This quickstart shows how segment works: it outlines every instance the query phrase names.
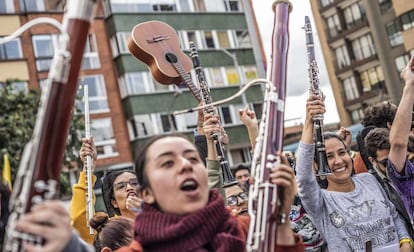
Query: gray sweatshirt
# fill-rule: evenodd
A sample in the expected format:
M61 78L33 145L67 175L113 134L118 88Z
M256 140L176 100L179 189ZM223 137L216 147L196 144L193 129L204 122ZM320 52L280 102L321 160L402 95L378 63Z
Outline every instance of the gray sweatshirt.
M342 192L328 191L320 188L317 182L312 168L314 151L314 145L300 142L296 157L297 177L299 189L299 195L306 210L311 217L313 222L324 238L328 245L328 249L333 252L346 251L365 251L365 242L371 240L373 251L399 251L399 241L400 239L409 237L402 221L399 217L394 206L388 199L384 191L373 175L366 173L359 174L352 177L355 187L354 191L346 193Z

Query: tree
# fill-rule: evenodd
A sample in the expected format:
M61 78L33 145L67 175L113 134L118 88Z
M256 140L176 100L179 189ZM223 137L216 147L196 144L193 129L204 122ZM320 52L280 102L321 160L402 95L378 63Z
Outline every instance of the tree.
M0 89L0 147L1 161L0 166L3 167L3 154L6 153L9 155L13 185L15 176L19 166L23 149L26 144L30 139L32 135L40 99L40 92L36 90L30 90L27 92L17 92L12 89L11 85L7 85L2 89ZM81 137L78 133L83 129L84 125L81 115L78 113L74 113L70 128L64 157L63 164L67 169L72 169L81 165L79 158L79 149L81 145ZM67 196L71 191L70 185L67 173L62 172L60 179L60 191L61 197Z

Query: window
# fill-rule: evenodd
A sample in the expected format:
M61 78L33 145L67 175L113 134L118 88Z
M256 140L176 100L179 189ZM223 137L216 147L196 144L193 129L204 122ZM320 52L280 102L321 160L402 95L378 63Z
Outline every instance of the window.
M362 2L361 1L351 5L343 10L344 11L344 15L347 28L350 28L358 24L363 20L364 20L365 12Z
M412 10L404 14L402 14L400 18L401 18L402 28L404 31L412 28L413 26L414 28L414 10Z
M383 14L391 10L392 10L393 6L392 4L392 0L378 0L381 11Z
M242 11L240 2L238 1L240 0L224 0L225 8L227 12L231 12Z
M151 1L145 0L110 0L106 8L110 7L109 8L111 13L122 13L145 12L164 12L175 11L177 10L175 0L159 0L155 3L151 3Z
M257 71L256 67L254 66L245 66L244 65L243 70L245 77L245 81L249 82L250 81L254 80L258 78Z
M114 57L118 56L120 54L129 54L129 51L127 45L128 38L130 35L130 33L128 32L117 32L116 35L117 36L111 37L111 45L113 56Z
M236 48L250 48L252 47L249 34L247 30L242 30L244 31L235 31L235 42Z
M360 77L362 84L363 88L363 92L368 92L374 89L381 89L385 88L384 83L384 79L383 72L380 66L377 66L360 73Z
M190 49L189 45L189 41L195 42L194 43L197 48L197 49L201 49L205 48L205 43L203 43L201 37L200 32L196 31L181 31L177 34L179 34L180 40L180 44L183 49L187 49L188 50Z
M13 13L15 12L14 5L14 1L12 0L4 0L0 1L0 13Z
M58 42L58 35L54 34L50 34L46 35L34 35L32 38L34 50L34 52L36 59L36 67L37 71L41 72L42 71L48 71L50 67L54 53L55 48L57 48Z
M22 11L23 10L25 12L43 12L46 10L44 0L35 0L37 1L29 0L19 0L19 5Z
M339 34L342 30L339 19L338 15L336 13L326 18L326 22L329 30L330 35L333 37Z
M193 10L191 3L193 1L189 0L179 0L179 10L182 12L192 12Z
M333 3L335 1L333 0L320 0L322 7L328 6L329 5Z
M82 64L82 69L95 69L100 68L100 64L95 35L93 34L88 34L85 47Z
M206 10L206 5L204 0L193 0L194 2L194 9L199 12L205 12Z
M165 3L167 4L153 4L152 7L154 11L161 12L167 12L176 11L176 6L175 4L171 4Z
M152 122L151 115L146 114L144 115L134 115L133 119L129 120L128 123L128 127L131 141L132 140L136 138L144 137L158 133L158 131L156 131L157 127Z
M352 76L343 80L343 84L345 93L345 95L348 101L353 100L359 97L359 93L358 90L354 76Z
M205 0L204 2L205 8L207 12L225 12L226 10L225 4L223 0Z
M174 115L173 116L170 112L169 114L161 114L160 117L161 124L162 128L162 132L173 132L177 131L177 126Z
M374 55L376 54L372 39L370 34L366 34L352 41L352 46L356 61L357 60L362 60Z
M223 75L220 67L216 67L212 68L205 68L205 73L207 74L208 72L210 79L211 77L211 81L209 81L210 85L213 86L224 86L225 84L224 76ZM208 78L207 75L206 78Z
M205 31L204 34L205 44L205 48L216 48L213 36L213 32L209 31Z
M91 135L93 135L97 151L98 158L103 158L117 156L119 155L118 151L116 147L116 141L114 137L112 123L110 118L104 118L98 119L91 120L91 131L92 131Z
M395 58L395 61L396 67L398 71L402 71L402 70L408 63L410 58L409 55L405 54L407 55L402 55Z
M335 49L335 52L337 63L338 68L341 69L350 65L351 64L350 59L346 45L343 45Z
M89 97L89 103L90 113L99 113L108 112L109 110L107 99L106 91L105 87L105 83L102 75L89 75L85 76L82 76L80 81L80 85L88 85ZM79 106L80 109L83 113L83 108L80 108L83 106Z
M227 82L229 86L232 85L236 85L240 84L240 77L236 68L234 67L225 67L224 70L225 70Z
M387 24L386 25L386 29L389 40L392 47L397 46L403 44L403 39L400 32L401 29L400 28L398 22L393 21Z
M219 48L231 48L230 40L227 31L217 31L217 35L219 46Z
M0 60L6 60L17 59L21 59L22 57L21 45L20 40L21 39L17 38L4 44L0 44Z
M197 126L197 112L195 111L191 113L180 114L182 115L176 115L175 117L177 125L177 130L182 131L193 129L195 129Z
M125 97L129 95L142 94L147 93L151 91L152 81L150 75L149 77L149 72L133 72L131 73L126 73L124 76L120 77L120 85L121 97Z

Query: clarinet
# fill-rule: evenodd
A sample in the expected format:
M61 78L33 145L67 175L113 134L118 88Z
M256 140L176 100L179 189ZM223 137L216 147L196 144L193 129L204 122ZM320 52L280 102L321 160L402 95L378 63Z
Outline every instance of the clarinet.
M314 43L311 24L308 16L305 16L305 24L304 28L306 35L306 43L308 58L308 71L310 82L310 86L309 93L317 96L321 98L324 96L320 88L319 81L319 72L317 64L315 58L314 47ZM318 170L315 176L323 176L319 179L325 179L325 176L331 174L328 164L326 155L324 139L323 132L323 121L324 117L322 113L313 116L314 128L314 135L316 150L316 161L318 165Z
M204 108L204 114L210 114L217 115L216 107L211 105L212 101L208 84L205 77L199 58L198 52L196 47L192 40L190 43L190 55L192 59L194 68L198 81L200 88L200 96L204 104L208 106ZM219 139L219 135L217 132L212 135L216 148L216 149L223 175L223 186L224 188L232 186L238 183L235 180L230 168L228 162L225 158L223 145Z
M280 158L275 154L282 151L283 147L284 113L284 108L286 92L287 60L287 56L289 44L289 32L288 28L289 20L289 14L292 7L290 2L286 0L276 0L273 4L273 10L275 14L274 21L274 26L272 36L272 65L270 69L270 80L273 85L269 85L265 91L265 97L263 109L263 115L259 127L259 131L253 155L252 164L252 176L254 176L254 184L249 187L249 197L248 212L250 216L250 223L247 241L247 251L274 251L276 246L277 224L286 222L287 214L280 212L283 205L283 190L275 185L269 182L270 174L270 169L280 164Z
M9 204L10 215L4 240L3 251L10 252L23 251L22 246L23 241L42 244L43 240L39 237L19 232L15 229L16 221L29 211L32 205L57 197L59 190L58 184L66 142L72 114L72 110L78 88L78 77L90 24L94 14L96 0L68 0L67 5L67 11L64 15L62 25L64 33L60 37L59 47L55 53L50 69L47 88L42 93L40 104L32 136L24 149Z

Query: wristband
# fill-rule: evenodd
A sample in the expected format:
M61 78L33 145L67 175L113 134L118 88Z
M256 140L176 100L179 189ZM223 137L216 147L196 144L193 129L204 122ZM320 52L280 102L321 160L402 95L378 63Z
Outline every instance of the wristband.
M401 238L399 242L400 244L400 248L403 244L404 243L409 243L412 248L413 246L413 241L409 238L402 238L402 240Z

